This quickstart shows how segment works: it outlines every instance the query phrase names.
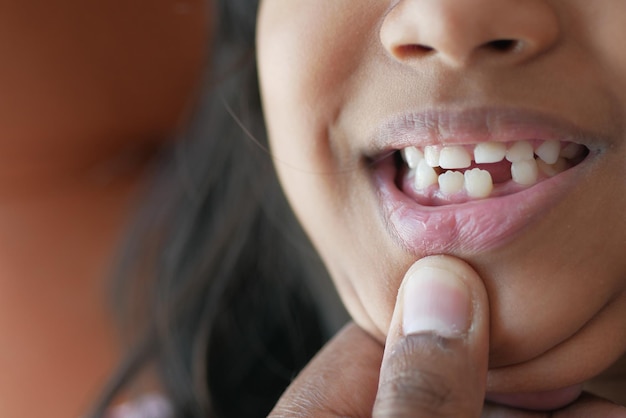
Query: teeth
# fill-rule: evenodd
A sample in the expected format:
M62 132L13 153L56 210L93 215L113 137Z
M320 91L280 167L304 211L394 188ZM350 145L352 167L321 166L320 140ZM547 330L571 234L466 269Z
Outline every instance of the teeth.
M424 157L426 161L427 164L431 167L439 167L440 151L440 149L433 146L426 146L424 149Z
M534 152L533 147L530 142L526 141L519 141L512 144L510 148L506 152L506 159L512 163L535 159L534 158Z
M561 150L560 142L555 140L545 141L535 150L535 154L544 162L550 165L556 163L559 157L559 154Z
M537 160L537 165L540 171L546 175L552 177L564 171L568 168L568 164L567 160L561 157L553 164L548 164L541 160Z
M474 161L479 164L488 163L496 163L501 161L505 158L506 150L506 146L504 143L492 142L486 142L484 143L477 144L474 150Z
M493 189L493 183L491 175L488 171L475 168L464 172L465 188L469 196L473 198L485 198L489 196Z
M464 177L463 173L456 171L448 171L438 176L438 181L440 190L443 194L447 194L449 195L457 193L464 189Z
M524 185L532 185L536 183L538 178L538 169L537 162L533 159L513 162L511 168L511 173L513 181L519 184Z
M581 145L573 143L570 143L564 147L560 152L560 156L567 159L571 160L579 157L583 155L585 151L585 147Z
M477 168L460 171L453 171L467 168L472 166L472 154L470 146L424 146L423 151L413 146L402 149L402 157L414 175L414 187L418 190L424 190L437 184L442 195L452 195L465 191L468 197L477 199L489 197L494 188L491 172ZM498 163L506 158L511 164L510 170L512 181L523 186L531 186L538 182L540 174L544 177L552 177L566 170L574 164L573 160L583 156L587 148L578 144L570 143L561 148L560 140L543 141L535 150L530 141L519 141L508 145L501 142L488 142L476 144L473 151L473 158L476 164Z
M439 166L444 169L457 169L466 168L470 166L472 161L471 155L464 147L458 146L450 146L441 149L439 159Z
M415 169L420 161L424 158L423 152L415 147L411 146L406 148L402 150L402 156L404 160L411 169Z
M425 189L432 185L438 184L438 175L434 168L430 167L426 161L423 159L419 161L416 169L415 174L414 184L416 189L421 190Z

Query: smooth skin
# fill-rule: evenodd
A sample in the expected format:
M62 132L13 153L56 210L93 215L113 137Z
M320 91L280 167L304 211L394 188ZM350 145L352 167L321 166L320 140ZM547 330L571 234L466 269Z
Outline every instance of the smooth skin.
M209 48L210 19L205 0L174 1L79 0L0 0L0 184L0 401L0 417L39 417L62 418L85 416L123 355L123 349L109 304L109 281L118 246L137 206L143 182L152 174L151 163L157 149L176 135L194 101Z
M472 268L460 260L447 256L433 256L421 260L414 264L403 280L385 347L353 322L344 327L313 360L288 389L272 412L271 417L432 417L534 418L551 417L565 418L586 417L626 418L626 408L585 393L574 404L555 412L535 412L516 410L493 404L483 404L485 395L489 339L489 315L487 295L483 282ZM453 336L434 329L407 333L403 321L403 313L411 303L411 297L405 297L408 280L415 280L416 271L432 270L455 275L467 288L471 305L467 330ZM443 295L434 293L432 298L438 302Z

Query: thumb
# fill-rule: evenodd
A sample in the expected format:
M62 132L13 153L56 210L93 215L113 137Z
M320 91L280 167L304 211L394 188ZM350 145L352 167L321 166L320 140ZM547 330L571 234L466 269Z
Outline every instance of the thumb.
M480 417L484 400L488 355L488 304L486 291L480 278L472 268L461 260L448 256L434 256L419 260L408 271L401 286L386 343L373 417Z

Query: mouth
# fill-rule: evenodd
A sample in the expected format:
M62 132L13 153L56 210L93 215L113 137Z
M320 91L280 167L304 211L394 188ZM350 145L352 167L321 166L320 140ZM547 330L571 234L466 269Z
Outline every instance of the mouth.
M404 117L385 126L377 136L382 151L372 160L385 223L391 227L393 233L408 250L421 256L440 253L471 252L482 251L502 242L545 213L578 184L590 163L598 153L585 144L594 143L600 136L589 136L569 124L531 113L495 110L479 110L452 114L435 112Z

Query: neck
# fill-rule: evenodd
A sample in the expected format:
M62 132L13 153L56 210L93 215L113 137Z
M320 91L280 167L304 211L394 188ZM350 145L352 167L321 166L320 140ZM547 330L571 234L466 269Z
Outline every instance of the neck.
M136 196L147 166L147 160L135 163L109 160L108 164L58 169L36 167L7 177L8 169L0 170L0 371L0 393L4 394L0 408L0 416L43 416L54 417L81 416L118 362L119 350L115 328L108 306L107 281L123 231L136 204Z

